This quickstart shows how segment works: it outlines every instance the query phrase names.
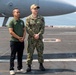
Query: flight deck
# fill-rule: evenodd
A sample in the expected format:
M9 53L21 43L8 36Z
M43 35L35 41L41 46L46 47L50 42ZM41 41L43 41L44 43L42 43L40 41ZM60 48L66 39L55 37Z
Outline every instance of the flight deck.
M26 66L27 51L26 53L27 43L27 37L26 35L25 44L25 48L23 58L23 65L24 73L18 73L16 72L17 70L17 60L15 60L15 68L16 75L76 75L76 27L70 28L64 28L50 27L46 27L45 29L44 40L43 38L44 44L44 66L46 69L46 71L40 71L39 69L39 65L37 59L37 54L36 49L33 56L34 61L33 59L32 66L32 71L27 73L26 72L27 64ZM9 72L9 67L10 51L10 35L7 27L0 27L0 75L10 75Z

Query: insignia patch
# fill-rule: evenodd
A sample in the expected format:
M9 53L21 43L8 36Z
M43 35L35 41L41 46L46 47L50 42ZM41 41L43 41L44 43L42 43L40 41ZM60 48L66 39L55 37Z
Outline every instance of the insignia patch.
M21 25L23 25L23 22L21 22Z

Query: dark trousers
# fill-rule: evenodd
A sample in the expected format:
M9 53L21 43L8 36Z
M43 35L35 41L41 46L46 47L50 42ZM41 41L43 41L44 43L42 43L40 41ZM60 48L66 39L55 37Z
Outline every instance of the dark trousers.
M22 60L24 47L24 42L20 42L10 41L11 52L10 61L10 70L14 70L14 61L17 53L17 57L18 67L17 65L18 70L22 69Z

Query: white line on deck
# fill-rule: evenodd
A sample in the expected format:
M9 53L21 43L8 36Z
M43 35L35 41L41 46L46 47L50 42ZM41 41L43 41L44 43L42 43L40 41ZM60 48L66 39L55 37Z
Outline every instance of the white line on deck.
M6 54L11 50L9 48L7 51L0 55L0 57L4 56Z
M76 59L44 59L44 62L69 62L74 61L75 63ZM0 62L10 62L10 60L0 60ZM36 59L34 59L33 62L38 62L38 60ZM25 62L27 61L23 59L23 62ZM17 60L14 61L17 62Z

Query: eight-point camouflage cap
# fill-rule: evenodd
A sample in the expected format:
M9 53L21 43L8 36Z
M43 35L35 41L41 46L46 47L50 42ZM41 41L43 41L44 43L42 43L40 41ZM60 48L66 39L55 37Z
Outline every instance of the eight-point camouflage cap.
M37 9L41 8L37 5L35 4L32 4L30 8L33 9L37 8Z

